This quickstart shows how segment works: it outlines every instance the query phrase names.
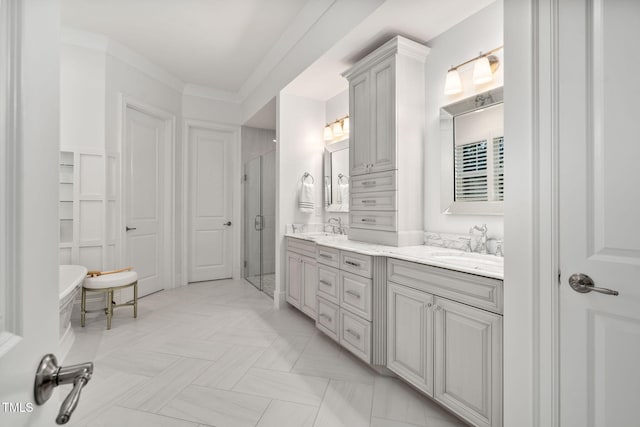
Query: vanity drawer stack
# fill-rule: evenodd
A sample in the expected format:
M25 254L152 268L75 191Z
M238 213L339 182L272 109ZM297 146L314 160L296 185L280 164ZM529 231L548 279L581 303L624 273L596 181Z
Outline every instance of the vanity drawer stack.
M372 257L348 251L344 251L319 245L317 249L318 277L317 305L317 317L316 326L322 331L358 357L367 363L371 363L372 298Z

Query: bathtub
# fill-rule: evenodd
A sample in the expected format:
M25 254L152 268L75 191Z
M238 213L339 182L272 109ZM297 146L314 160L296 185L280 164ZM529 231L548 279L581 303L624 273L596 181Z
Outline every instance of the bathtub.
M87 268L77 265L59 265L59 307L60 311L59 324L59 341L60 345L59 354L59 360L64 360L74 341L75 337L70 324L70 320L76 296L87 273Z

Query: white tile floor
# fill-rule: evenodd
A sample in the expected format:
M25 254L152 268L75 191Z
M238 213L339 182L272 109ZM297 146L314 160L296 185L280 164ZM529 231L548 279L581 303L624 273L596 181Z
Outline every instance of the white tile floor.
M462 422L400 381L379 375L315 329L313 321L294 309L273 310L270 298L243 281L228 280L201 283L152 295L139 300L139 319L133 319L130 308L115 309L112 330L107 331L104 317L89 319L85 329L74 323L76 341L65 361L65 365L91 360L95 363L95 375L83 392L80 403L70 422L71 426L200 427L208 426L229 427L239 426L282 427L314 426L437 427L464 426ZM70 388L65 386L59 398L64 399Z

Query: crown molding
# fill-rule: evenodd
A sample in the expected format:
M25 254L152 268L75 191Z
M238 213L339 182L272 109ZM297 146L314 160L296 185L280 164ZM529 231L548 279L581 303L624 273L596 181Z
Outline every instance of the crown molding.
M145 57L125 46L102 34L85 31L67 27L61 27L61 40L62 44L80 47L95 50L111 56L123 62L139 71L181 93L183 92L185 85L180 79L168 72Z
M341 75L347 79L363 70L370 68L374 64L394 54L400 54L415 59L424 63L430 51L430 48L422 44L413 41L401 36L396 36L366 56Z
M244 97L239 93L212 88L210 87L188 83L184 85L182 93L187 96L191 96L220 101L231 103L240 104L244 101Z

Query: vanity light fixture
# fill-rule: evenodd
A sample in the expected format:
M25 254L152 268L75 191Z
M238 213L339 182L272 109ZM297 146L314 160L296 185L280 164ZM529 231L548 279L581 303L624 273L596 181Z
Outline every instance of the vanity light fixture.
M333 122L326 125L324 129L324 135L323 139L328 142L332 141L337 138L343 139L342 137L349 134L350 125L349 120L348 114L347 116L337 119Z
M462 85L458 69L470 63L474 62L473 79L473 83L477 85L487 83L493 79L493 75L499 66L499 59L493 53L503 48L503 45L484 53L480 52L478 56L471 59L456 66L452 66L447 73L444 91L445 95L454 95L463 92Z

